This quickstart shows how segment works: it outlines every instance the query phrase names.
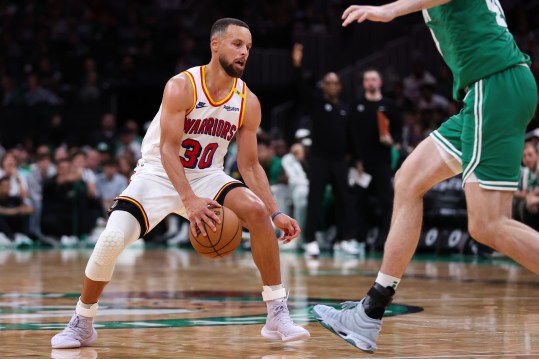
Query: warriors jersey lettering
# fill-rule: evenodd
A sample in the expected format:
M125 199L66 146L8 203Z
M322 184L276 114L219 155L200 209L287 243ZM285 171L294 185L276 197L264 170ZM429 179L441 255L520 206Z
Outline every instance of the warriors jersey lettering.
M205 82L205 66L192 68L182 73L188 77L193 87L193 103L191 107L186 113L181 147L179 155L188 179L195 179L211 172L223 170L223 163L229 144L242 124L245 111L247 86L240 78L235 79L229 93L223 99L216 101L211 97ZM161 162L159 146L160 142L160 128L161 106L149 127L142 144L142 162L146 166L151 166L164 173Z

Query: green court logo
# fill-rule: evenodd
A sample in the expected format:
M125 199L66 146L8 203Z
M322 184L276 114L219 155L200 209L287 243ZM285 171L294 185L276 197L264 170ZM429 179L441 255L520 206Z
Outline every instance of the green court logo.
M95 324L96 329L157 328L264 324L266 319L266 310L259 293L243 292L197 291L156 291L154 292L106 293L100 302L99 315ZM74 293L0 293L0 331L13 330L62 330L75 309L74 305L79 295ZM316 321L309 311L316 304L324 304L337 307L344 301L324 298L288 297L288 304L292 319L301 324ZM391 304L386 311L385 317L422 312L421 307L398 304Z

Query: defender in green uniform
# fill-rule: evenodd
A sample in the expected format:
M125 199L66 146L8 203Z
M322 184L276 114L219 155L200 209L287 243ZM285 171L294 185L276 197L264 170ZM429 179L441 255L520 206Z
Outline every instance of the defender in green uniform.
M539 232L511 219L512 192L518 187L519 168L524 142L524 131L534 112L537 99L537 87L529 67L530 59L519 50L508 29L503 11L498 0L399 0L383 6L351 6L343 14L343 26L366 20L388 22L399 16L421 11L440 52L453 74L454 79L453 96L465 103L462 111L445 122L415 149L397 173L395 180L395 195L392 225L386 242L382 266L374 284L360 302L345 302L342 311L322 305L315 306L312 311L320 323L353 345L366 352L374 353L384 311L390 302L418 243L422 220L423 194L441 181L462 172L468 211L468 229L473 238L509 256L533 272L539 274Z

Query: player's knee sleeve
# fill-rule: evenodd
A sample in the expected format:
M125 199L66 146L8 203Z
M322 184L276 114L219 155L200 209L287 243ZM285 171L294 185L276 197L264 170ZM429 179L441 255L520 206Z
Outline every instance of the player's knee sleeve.
M88 278L95 281L110 281L113 272L117 257L119 256L125 247L125 235L123 231L113 228L106 228L98 239L93 252L88 262L85 273Z
M95 281L110 281L113 272L117 257L121 254L125 247L137 240L140 234L140 225L136 218L128 212L122 210L118 210L111 213L106 228L99 238L87 265L85 273L88 278Z

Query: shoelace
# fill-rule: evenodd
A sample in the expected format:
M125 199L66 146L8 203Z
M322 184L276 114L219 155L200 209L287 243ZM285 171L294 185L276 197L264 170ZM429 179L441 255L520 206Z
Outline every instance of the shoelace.
M276 320L281 324L287 324L294 325L294 324L290 316L289 311L287 307L286 302L284 302L277 305L273 308L273 315Z
M80 319L77 315L73 320L69 322L67 326L64 330L64 334L67 334L67 332L73 333L77 335L78 336L77 340L78 339L82 338L85 333L85 328L81 327L78 327L78 326Z
M73 329L77 328L77 326L79 322L79 317L77 316L75 316L74 320L73 320L68 323L68 327L73 328Z

